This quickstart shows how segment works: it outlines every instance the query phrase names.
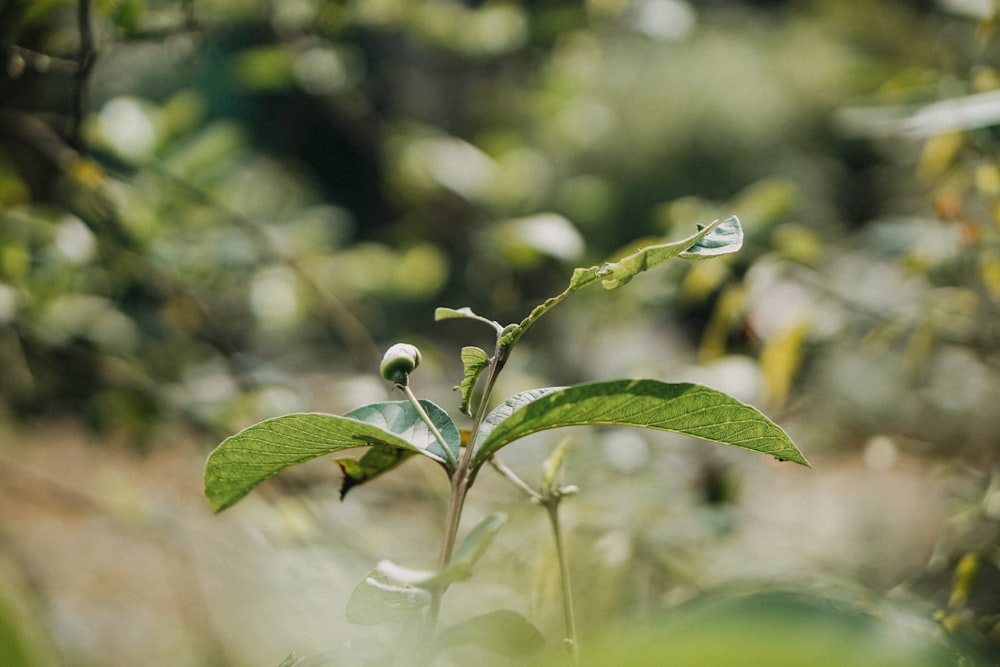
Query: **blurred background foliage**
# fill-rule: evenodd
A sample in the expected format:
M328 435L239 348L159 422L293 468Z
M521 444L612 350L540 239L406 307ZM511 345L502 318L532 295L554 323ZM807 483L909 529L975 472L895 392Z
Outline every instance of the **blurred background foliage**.
M946 513L924 554L882 553L865 539L829 547L859 553L839 571L880 593L903 591L925 602L942 628L999 646L1000 396L1000 142L1000 56L997 3L989 0L723 0L451 1L5 0L0 14L0 410L14 428L70 417L96 434L150 453L183 424L203 446L253 421L293 410L343 411L386 395L373 370L385 345L403 339L421 343L427 357L423 393L449 407L461 369L457 349L485 334L469 326L431 321L434 306L464 306L506 323L563 288L573 267L595 264L644 240L689 233L695 224L736 213L747 227L745 251L724 260L669 266L614 294L584 293L534 330L508 368L504 390L630 375L703 381L763 407L790 431L812 461L858 461L863 474L887 475L916 460L921 483L942 490ZM594 592L583 622L597 628L608 608L630 613L709 585L698 564L740 526L736 512L754 475L729 453L653 454L645 437L613 434L580 451L570 469L587 488L625 494L622 508L581 504L577 539L599 545L587 554L618 583ZM684 507L696 518L677 524Z

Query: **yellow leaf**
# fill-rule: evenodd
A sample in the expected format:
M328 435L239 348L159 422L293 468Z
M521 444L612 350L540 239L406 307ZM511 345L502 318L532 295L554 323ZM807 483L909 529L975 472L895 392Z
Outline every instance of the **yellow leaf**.
M765 401L773 405L781 405L787 398L795 376L801 364L802 352L809 328L808 321L799 320L766 343L761 352L760 361L763 378L763 392Z

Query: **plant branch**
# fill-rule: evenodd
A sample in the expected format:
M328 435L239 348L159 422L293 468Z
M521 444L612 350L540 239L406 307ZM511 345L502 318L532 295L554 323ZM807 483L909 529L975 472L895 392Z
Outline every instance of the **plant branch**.
M554 483L553 479L557 470L562 464L568 440L564 440L553 453L546 465L546 473L540 492L533 489L495 456L491 456L488 460L491 466L500 474L528 495L532 501L545 507L551 526L560 574L560 584L564 617L564 640L571 653L574 666L579 664L579 657L571 579L563 532L559 512L559 506L563 498L577 491L575 486L560 487Z
M488 374L472 426L468 442L463 451L452 481L452 485L438 565L442 570L450 563L455 546L465 500L476 471L472 469L474 446L488 406L488 400L500 372L505 364L510 352L510 347L501 345L499 332L495 355L490 360ZM443 588L433 592L433 598L426 619L426 630L429 635L433 633L439 614L441 598L447 588Z
M544 504L545 500L544 496L532 488L511 469L503 463L494 455L488 459L489 464L499 473L518 488L526 493L533 502Z

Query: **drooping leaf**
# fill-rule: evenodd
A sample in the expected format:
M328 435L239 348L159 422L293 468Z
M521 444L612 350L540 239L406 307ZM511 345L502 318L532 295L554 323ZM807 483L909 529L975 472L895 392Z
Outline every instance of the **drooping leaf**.
M370 424L346 417L317 413L298 413L270 419L251 426L223 441L208 457L205 470L205 491L214 512L220 512L236 503L258 484L273 475L293 465L336 451L369 445L378 445L417 451L415 446L400 437Z
M615 289L628 283L634 276L677 256L687 259L701 259L737 252L743 244L743 230L737 217L733 216L724 220L717 220L701 228L694 234L678 241L648 246L614 262L607 262L602 265L575 269L568 286L564 291L535 307L527 317L518 324L509 326L502 331L501 345L508 347L514 344L534 322L573 293L599 280L605 289Z
M472 346L462 348L461 355L464 371L464 376L461 384L453 388L461 393L460 407L461 411L466 414L471 414L469 406L476 381L482 372L489 364L489 355L480 348Z
M458 456L460 444L460 436L457 428L450 416L441 408L433 402L420 399L420 403L433 423L445 440L453 456L447 456L431 431L424 422L413 404L408 401L398 401L367 404L350 412L344 416L369 423L401 437L424 453L429 452L437 459L447 461Z
M367 405L343 416L318 413L300 413L269 419L249 427L223 441L208 457L205 472L205 492L214 511L219 512L235 504L259 483L286 468L329 453L362 446L389 447L424 454L449 468L442 450L412 405L405 401ZM431 402L423 401L425 409L452 449L458 452L459 436L456 426L443 410Z
M376 569L372 569L353 590L346 607L346 616L350 622L360 625L375 625L385 623L404 622L432 602L432 594L421 587L395 583Z
M476 646L508 658L521 660L533 657L544 649L545 641L540 631L523 616L511 610L498 610L472 618L443 630L436 639L436 649L442 650L456 646Z
M340 458L335 461L344 474L339 497L343 500L349 490L355 487L365 483L398 466L415 453L409 450L393 448L377 447L368 450L360 459L350 458Z
M785 432L758 410L714 389L689 383L668 383L646 379L589 383L553 390L518 408L482 436L475 453L474 466L480 467L499 449L522 437L544 430L566 426L589 425L629 426L670 431L711 441L735 446L806 465L810 465Z

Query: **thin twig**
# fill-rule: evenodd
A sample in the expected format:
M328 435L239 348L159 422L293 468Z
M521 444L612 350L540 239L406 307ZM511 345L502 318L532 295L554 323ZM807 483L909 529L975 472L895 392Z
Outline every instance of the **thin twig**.
M544 496L532 488L511 469L503 463L494 455L487 460L493 468L500 474L530 497L532 501L541 504L545 502Z
M79 47L76 77L77 81L77 88L74 101L73 122L71 130L71 141L79 151L82 147L81 130L84 118L89 102L89 78L96 60L96 56L91 19L91 0L79 0L77 8L77 17L80 42Z

